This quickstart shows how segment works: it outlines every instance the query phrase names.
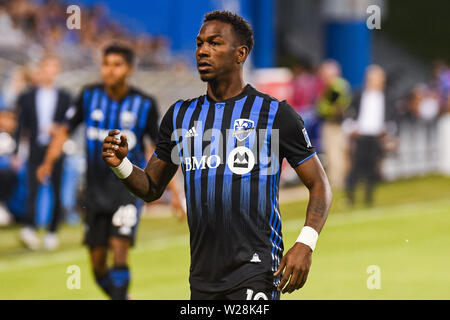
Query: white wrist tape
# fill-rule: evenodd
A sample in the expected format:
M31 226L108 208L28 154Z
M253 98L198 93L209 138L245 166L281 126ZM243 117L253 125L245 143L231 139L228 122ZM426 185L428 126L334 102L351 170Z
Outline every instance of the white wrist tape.
M111 168L116 175L121 179L125 179L132 173L133 169L133 165L126 156L117 167L111 167Z
M300 234L296 241L296 242L300 242L305 244L307 245L314 251L318 238L318 234L316 230L311 227L305 225L302 229Z

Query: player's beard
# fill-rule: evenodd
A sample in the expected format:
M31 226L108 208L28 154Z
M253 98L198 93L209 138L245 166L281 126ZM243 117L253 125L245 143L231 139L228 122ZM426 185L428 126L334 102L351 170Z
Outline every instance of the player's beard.
M105 82L106 88L107 86L110 90L115 91L125 86L126 86L127 82L126 83L126 78L120 78L118 79L107 79L109 80Z
M206 72L199 72L200 78L203 82L208 82L215 81L217 77L216 74L210 71Z

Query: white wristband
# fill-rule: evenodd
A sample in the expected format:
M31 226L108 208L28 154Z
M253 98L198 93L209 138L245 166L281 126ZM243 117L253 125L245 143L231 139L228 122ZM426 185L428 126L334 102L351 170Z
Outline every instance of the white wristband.
M307 245L314 251L318 238L318 234L316 230L311 227L305 225L302 229L300 234L296 241L296 242L300 242L305 244Z
M111 168L116 175L121 179L125 179L132 173L133 169L133 165L126 156L117 167L111 167Z

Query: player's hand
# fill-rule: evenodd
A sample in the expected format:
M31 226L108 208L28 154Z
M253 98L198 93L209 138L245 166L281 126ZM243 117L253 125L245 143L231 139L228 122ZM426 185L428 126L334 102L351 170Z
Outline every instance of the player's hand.
M20 162L18 157L15 153L11 158L11 168L16 172L18 172L20 168Z
M175 218L179 221L182 222L186 216L186 212L185 207L181 201L178 195L172 195L171 198L172 213Z
M360 134L358 130L355 130L351 132L350 137L355 138L359 138L360 136Z
M128 146L127 139L125 134L121 134L120 139L116 136L120 134L120 130L116 129L109 131L108 136L104 139L102 147L102 157L106 164L112 167L117 167L126 156L128 153Z
M277 289L283 293L291 293L294 291L303 287L307 279L312 260L312 251L310 247L297 241L294 246L283 256L278 269L274 274L275 278L281 275L284 269L284 273Z
M47 184L48 180L52 173L53 169L53 165L48 163L45 163L45 162L41 164L36 171L36 176L38 180L41 184Z

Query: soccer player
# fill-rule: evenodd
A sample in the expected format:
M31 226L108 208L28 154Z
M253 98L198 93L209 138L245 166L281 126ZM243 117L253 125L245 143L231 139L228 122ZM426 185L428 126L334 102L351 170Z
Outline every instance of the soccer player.
M247 22L237 15L226 11L214 11L206 15L197 38L196 61L201 80L207 83L207 94L187 101L181 100L172 105L162 120L156 149L144 170L132 165L128 158L129 138L118 130L110 131L103 144L103 159L134 194L147 201L158 199L180 164L184 175L191 251L190 284L192 299L279 299L280 291L290 293L304 285L311 265L311 258L319 233L324 225L331 202L331 192L327 178L305 131L301 117L287 104L258 91L243 81L243 65L253 46L253 32ZM309 190L310 194L305 224L296 243L284 256L278 195L282 158L287 159Z
M63 145L72 131L81 124L85 124L87 160L87 177L84 203L86 214L85 244L89 247L91 264L98 285L113 299L126 299L130 275L128 264L128 252L134 241L139 218L137 199L120 183L102 159L102 142L110 129L119 128L128 135L129 149L129 157L139 164L145 166L144 137L148 136L156 143L158 131L158 111L155 99L128 85L128 81L133 69L134 54L131 49L120 44L112 44L104 49L101 70L103 83L86 86L81 92L75 104L66 112L64 124L60 126L42 164L37 171L38 178L42 180L51 173L54 164L61 154ZM172 204L176 209L184 212L174 184L171 183ZM108 270L107 261L108 246L113 252L113 267Z

